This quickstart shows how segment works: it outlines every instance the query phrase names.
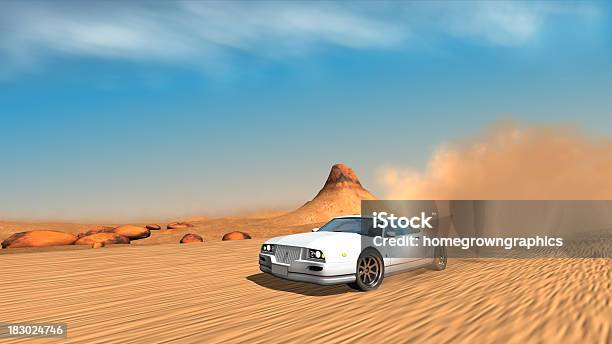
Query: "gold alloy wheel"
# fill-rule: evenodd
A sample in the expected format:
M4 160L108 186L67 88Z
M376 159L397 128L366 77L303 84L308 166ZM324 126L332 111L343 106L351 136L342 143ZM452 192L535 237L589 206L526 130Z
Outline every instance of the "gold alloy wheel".
M368 255L368 256L363 257L359 263L358 277L364 285L372 286L376 284L380 278L382 270L381 268L382 262L376 257Z

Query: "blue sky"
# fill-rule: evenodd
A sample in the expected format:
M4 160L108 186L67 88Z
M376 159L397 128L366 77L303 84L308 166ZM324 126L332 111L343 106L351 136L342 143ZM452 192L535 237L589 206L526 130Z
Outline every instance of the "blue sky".
M12 2L0 3L0 155L4 163L0 173L0 218L92 220L154 218L295 206L311 198L322 184L332 164L342 161L355 168L363 183L376 194L385 196L375 176L382 166L424 167L433 151L443 143L473 135L496 121L510 119L522 124L574 123L590 134L607 136L611 124L612 34L609 6L602 2L266 2Z

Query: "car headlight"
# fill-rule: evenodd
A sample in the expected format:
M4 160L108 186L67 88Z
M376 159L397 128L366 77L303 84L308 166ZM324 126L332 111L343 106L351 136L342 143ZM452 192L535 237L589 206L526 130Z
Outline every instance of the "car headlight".
M325 261L325 257L323 251L319 250L312 249L308 249L308 254L307 258L311 260L324 262Z
M275 245L271 244L263 244L261 248L261 252L263 253L270 254L274 254L275 249Z

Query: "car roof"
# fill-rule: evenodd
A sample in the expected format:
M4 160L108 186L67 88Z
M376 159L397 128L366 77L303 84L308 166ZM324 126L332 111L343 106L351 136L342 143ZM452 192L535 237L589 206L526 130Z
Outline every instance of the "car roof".
M353 218L370 218L372 217L363 216L359 214L355 214L353 215L338 216L333 218L334 219Z

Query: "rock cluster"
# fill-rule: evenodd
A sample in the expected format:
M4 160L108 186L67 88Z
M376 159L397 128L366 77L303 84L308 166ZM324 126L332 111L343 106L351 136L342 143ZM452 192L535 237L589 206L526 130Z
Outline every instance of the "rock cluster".
M150 230L144 227L129 225L123 225L118 227L102 226L95 226L88 229L75 235L59 231L43 230L37 230L15 233L2 242L2 248L39 247L69 245L88 245L94 247L101 247L112 244L129 244L132 240L136 240L146 238L150 236Z

